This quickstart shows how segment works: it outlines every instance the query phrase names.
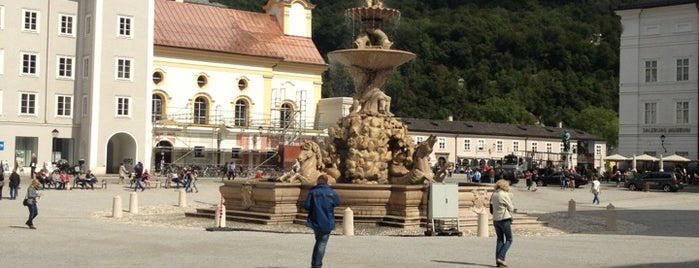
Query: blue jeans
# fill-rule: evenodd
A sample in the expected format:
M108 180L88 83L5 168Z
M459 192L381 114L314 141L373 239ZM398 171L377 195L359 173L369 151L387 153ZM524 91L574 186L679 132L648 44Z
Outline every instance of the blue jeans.
M31 226L33 226L33 220L37 215L38 217L38 208L35 200L34 203L27 206L29 211L29 215L26 225Z
M314 230L315 242L313 250L311 267L313 268L322 267L322 261L325 253L325 249L330 236L330 232Z
M141 178L140 177L136 177L135 179L134 177L134 191L137 191L139 188L143 190L142 191L146 189L142 186L141 182Z
M594 197L593 200L593 204L599 204L600 200L599 202L599 193L593 192Z
M18 194L18 187L10 187L10 199L16 199Z
M497 237L496 250L496 259L505 260L507 252L511 245L513 240L511 229L511 220L503 220L501 221L493 221L493 225L495 229Z

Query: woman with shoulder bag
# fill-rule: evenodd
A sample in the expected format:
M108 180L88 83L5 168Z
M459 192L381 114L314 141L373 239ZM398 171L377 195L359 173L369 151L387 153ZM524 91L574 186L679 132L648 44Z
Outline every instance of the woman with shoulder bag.
M496 267L506 267L508 266L505 261L507 252L513 241L511 227L512 219L512 215L514 208L509 191L510 188L509 181L501 179L495 183L494 188L495 190L491 197L490 204L492 209L493 225L495 229L497 238L496 247Z
M27 205L29 212L29 216L27 221L25 224L31 229L36 229L33 224L33 220L38 214L37 199L41 197L37 190L40 183L37 179L33 179L31 183L27 190L27 194L25 199L27 200Z
M0 201L2 198L2 192L4 185L4 171L2 167L0 165Z

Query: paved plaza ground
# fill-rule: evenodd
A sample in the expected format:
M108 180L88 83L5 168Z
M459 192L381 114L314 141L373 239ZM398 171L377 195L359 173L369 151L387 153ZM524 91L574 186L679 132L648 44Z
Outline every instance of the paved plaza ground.
M313 238L308 232L251 230L226 232L210 232L201 227L201 221L209 221L213 227L213 220L204 219L193 225L179 213L167 216L174 224L164 224L155 211L177 211L178 191L174 189L151 189L138 193L140 215L128 214L130 191L110 180L107 189L61 191L47 190L39 202L39 216L35 219L36 230L30 230L24 225L28 211L20 204L29 180L23 179L19 200L8 200L8 186L3 189L3 198L0 202L0 239L2 243L0 267L309 267ZM561 190L556 186L542 187L536 192L529 192L521 183L513 188L515 204L519 211L535 215L546 215L566 213L570 199L577 201L576 219L583 223L588 219L604 219L609 202L615 206L620 220L636 227L632 233L624 232L621 224L619 232L598 231L605 228L560 228L567 233L553 235L516 236L507 258L510 267L699 267L699 188L691 187L678 193L650 192L632 192L604 183L602 194L602 205L596 206L591 203L592 196L585 187L574 191ZM494 267L494 238L446 236L427 237L419 235L389 236L352 236L332 235L325 256L325 267ZM214 206L220 198L217 190L221 183L217 179L205 178L198 182L200 192L186 195L189 207ZM113 199L117 195L121 197L124 210L124 220L110 218ZM236 227L236 222L229 222L229 227ZM463 180L457 175L453 180Z

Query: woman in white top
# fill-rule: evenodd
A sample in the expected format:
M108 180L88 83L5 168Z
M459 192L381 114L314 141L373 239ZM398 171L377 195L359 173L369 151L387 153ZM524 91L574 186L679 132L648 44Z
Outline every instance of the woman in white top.
M593 194L594 195L593 200L593 204L599 204L599 195L601 191L600 187L600 183L597 177L598 176L595 176L591 185L591 191Z
M496 249L496 263L497 267L505 267L509 266L505 262L507 252L513 241L511 227L512 219L512 215L514 208L509 191L510 188L509 181L501 179L495 183L494 188L495 190L491 197L490 203L492 208L493 220L493 225L495 229L497 238Z

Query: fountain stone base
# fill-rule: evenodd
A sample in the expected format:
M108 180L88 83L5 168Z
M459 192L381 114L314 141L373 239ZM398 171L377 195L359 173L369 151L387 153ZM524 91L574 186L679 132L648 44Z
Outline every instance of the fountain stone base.
M415 228L424 227L427 222L428 185L390 185L368 184L350 184L343 183L331 185L339 196L342 204L334 210L337 218L341 223L344 210L349 207L354 211L354 222L360 224L372 224L402 228ZM284 183L251 180L247 181L227 181L219 188L225 201L227 221L249 222L263 224L304 224L307 214L302 205L308 191L313 186L296 183ZM478 218L476 212L483 210L483 206L488 203L492 187L473 184L461 184L459 188L459 218L463 221L474 221Z

